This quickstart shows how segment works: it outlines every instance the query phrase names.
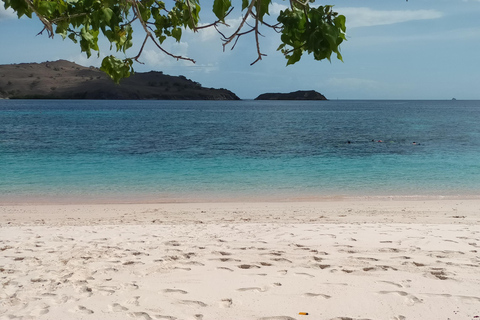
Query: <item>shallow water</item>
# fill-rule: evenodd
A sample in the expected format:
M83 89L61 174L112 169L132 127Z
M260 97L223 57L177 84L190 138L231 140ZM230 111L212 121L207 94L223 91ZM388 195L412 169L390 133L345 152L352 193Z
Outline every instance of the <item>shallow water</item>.
M449 196L462 195L475 196L480 194L480 101L287 101L281 102L259 101L96 101L0 100L0 201L39 199L91 199L114 198L126 201L153 201L241 199L300 199L343 196Z

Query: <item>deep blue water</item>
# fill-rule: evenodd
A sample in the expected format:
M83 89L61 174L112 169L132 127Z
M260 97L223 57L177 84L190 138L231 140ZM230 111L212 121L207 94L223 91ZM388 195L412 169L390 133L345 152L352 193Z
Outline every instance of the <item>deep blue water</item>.
M159 201L198 199L289 199L336 196L371 196L480 195L480 101L321 101L317 102L223 101L59 101L37 100L0 100L0 203L10 199L75 198L89 199L116 198L132 201L150 200Z

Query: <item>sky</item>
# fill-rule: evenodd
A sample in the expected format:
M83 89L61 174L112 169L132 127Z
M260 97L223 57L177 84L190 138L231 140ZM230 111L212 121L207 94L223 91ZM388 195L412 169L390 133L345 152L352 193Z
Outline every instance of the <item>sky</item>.
M147 45L140 59L144 64L134 64L135 72L160 71L174 76L183 75L207 87L230 89L242 99L252 99L265 92L290 92L298 90L316 90L330 99L404 99L449 100L453 98L469 100L480 99L480 0L366 0L318 1L314 3L320 5L330 4L347 18L347 41L340 45L344 63L332 57L332 61L315 61L312 56L304 54L302 60L294 65L286 66L286 59L276 49L280 43L280 35L268 30L263 31L264 37L260 39L261 50L266 56L254 65L250 65L257 57L254 37L250 34L240 38L235 48L227 47L224 51L220 35L210 28L196 33L185 31L180 44L174 41L164 44L164 48L175 54L187 56L196 60L196 64L186 61L178 61L162 53L152 44ZM102 58L110 53L108 43L102 40L100 58L94 54L89 60L79 47L68 39L64 40L58 35L51 39L45 34L37 35L43 27L36 17L18 19L12 12L4 10L3 4L0 0L0 64L40 62L64 59L86 66L99 66ZM208 24L215 20L211 10L213 0L200 1L202 7L200 24ZM137 54L144 38L141 28L134 26L134 46L126 53L129 58ZM226 20L231 26L235 26L241 18L241 0L231 0L236 8ZM279 11L287 6L288 1L273 0L269 19L274 22ZM232 27L221 31L233 33Z

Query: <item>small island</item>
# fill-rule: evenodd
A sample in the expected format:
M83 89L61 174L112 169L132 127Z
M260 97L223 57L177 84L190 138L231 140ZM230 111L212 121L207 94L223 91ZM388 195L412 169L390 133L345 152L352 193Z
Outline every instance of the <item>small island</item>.
M313 90L307 91L298 91L287 93L265 93L258 96L255 100L328 100L325 96Z
M12 64L8 65L0 65L0 98L9 99L98 99L121 100L142 100L146 99L155 100L240 100L234 93L226 89L205 88L199 83L182 76L172 76L153 71L144 73L134 73L128 78L122 79L119 85L115 84L106 74L96 67L86 67L64 60L59 60L52 62Z

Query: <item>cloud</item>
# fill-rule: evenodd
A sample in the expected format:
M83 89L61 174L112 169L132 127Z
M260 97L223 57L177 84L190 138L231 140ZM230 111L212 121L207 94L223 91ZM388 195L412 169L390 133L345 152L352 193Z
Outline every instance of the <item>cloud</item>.
M367 79L353 78L330 78L327 82L329 86L356 89L363 89L368 90L377 89L382 86L382 83L377 81Z
M206 28L202 29L199 29L197 34L199 38L202 42L210 41L218 39L220 35L219 34L213 26L211 27ZM193 32L189 29L187 29L184 33L189 34L195 36ZM207 25L208 24L199 24L199 28L200 27Z
M71 61L83 66L88 67L92 66L99 67L101 66L101 63L103 59L106 55L104 53L100 53L100 54L99 58L96 54L94 54L89 58L87 58L86 54L82 53L74 55L67 56L66 60ZM64 57L57 57L53 60L64 59L66 59Z
M437 19L443 17L443 13L436 10L410 10L394 11L376 10L364 7L355 8L353 7L347 7L343 8L339 7L335 7L336 10L347 17L347 28L366 27L402 23L410 21Z
M361 96L368 98L381 99L385 98L394 99L398 99L412 92L413 88L411 83L405 83L401 81L388 80L378 81L369 79L350 77L334 77L327 80L323 88L328 87L332 91L338 92L341 95L345 95L345 92L353 98Z
M149 66L154 67L184 66L188 65L192 65L192 62L183 60L178 60L164 53L160 50L155 47L152 49L145 49L142 53L140 60ZM184 42L177 43L168 45L161 45L165 50L175 55L185 57L189 57L188 52L188 44Z
M14 11L10 8L6 10L3 5L0 5L0 20L12 19L17 17L17 16Z
M195 33L190 29L184 29L183 31L184 35L191 37L190 39L198 39L202 42L214 41L218 42L221 36L214 26L211 26L206 28L200 29ZM218 30L226 36L230 35L232 33L237 29L241 22L244 17L240 15L235 18L229 18L225 19L225 24L219 23L217 25ZM199 23L198 27L203 27L212 24L208 23Z
M480 38L480 27L474 28L460 28L452 30L432 32L428 33L412 34L389 36L391 35L377 36L363 36L360 41L349 40L349 45L354 43L357 46L369 47L380 44L384 45L388 43L393 43L397 44L404 41L406 43L411 42L424 43L432 42L445 43L449 40L452 44L459 41L478 41Z
M275 16L277 16L281 13L279 12L288 8L288 6L274 2L273 2L270 7L269 10L270 15Z

